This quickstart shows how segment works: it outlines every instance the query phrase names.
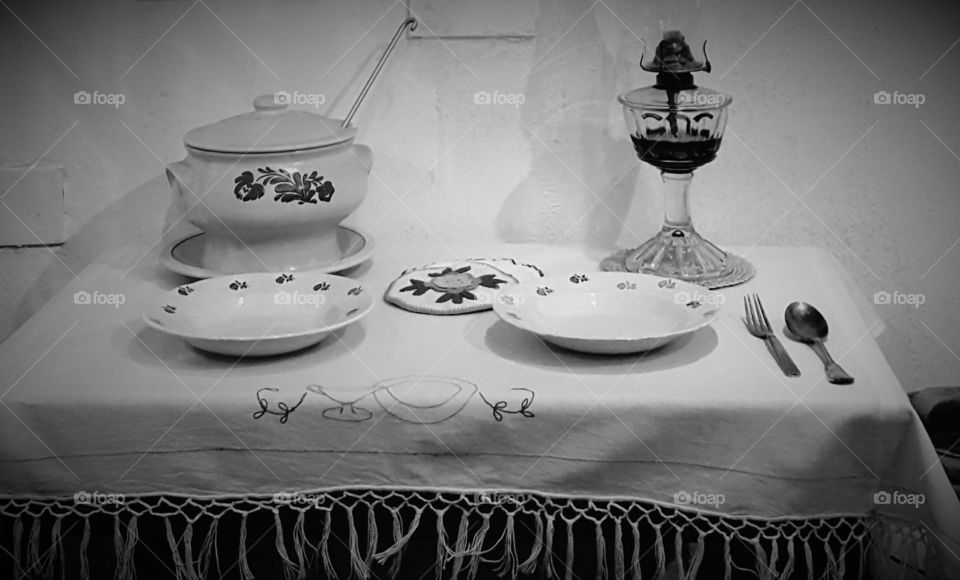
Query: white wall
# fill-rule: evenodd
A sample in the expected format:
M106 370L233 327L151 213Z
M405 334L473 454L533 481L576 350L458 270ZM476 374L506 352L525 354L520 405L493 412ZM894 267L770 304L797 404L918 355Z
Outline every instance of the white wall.
M727 137L717 162L698 172L692 201L699 228L720 245L823 245L833 250L868 295L880 290L925 294L922 308L877 306L888 328L880 343L907 389L960 381L959 246L948 251L958 238L960 158L960 118L955 106L960 47L956 47L920 78L957 39L957 8L945 2L893 2L758 1L705 2L698 22L716 69L700 82L734 95ZM0 337L16 327L103 250L120 244L153 244L160 236L169 198L161 164L183 157L181 138L186 130L248 109L254 95L279 90L325 93L328 102L320 111L342 116L407 8L387 0L325 2L225 0L148 2L131 0L79 1L7 1L12 11L0 10L0 158L8 165L42 156L77 120L78 124L47 154L67 168L68 242L61 248L0 249ZM540 0L536 39L404 40L356 120L361 129L358 140L375 148L375 174L368 199L352 221L373 231L382 244L421 238L636 244L657 228L660 211L657 173L635 161L615 96L619 92L651 81L637 66L641 36L655 43L659 31L647 4L633 0L578 1ZM74 105L77 90L124 93L127 101L119 108ZM872 104L875 90L925 94L921 108ZM524 94L523 107L475 105L472 95L479 90ZM784 216L794 200L791 190L805 199Z

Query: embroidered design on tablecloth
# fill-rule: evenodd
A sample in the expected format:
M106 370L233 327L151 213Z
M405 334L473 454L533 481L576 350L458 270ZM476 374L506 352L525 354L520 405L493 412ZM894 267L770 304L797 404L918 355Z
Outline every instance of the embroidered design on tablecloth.
M370 407L377 404L381 410L402 421L413 424L435 424L444 422L459 414L477 391L477 386L470 382L454 378L425 376L421 377L406 377L385 380L375 384L372 388L361 391L336 388L322 385L307 385L307 391L322 395L339 405L323 410L323 416L328 419L353 422L364 421L374 416ZM366 406L360 405L364 400Z
M267 391L276 393L280 390L275 387L265 387L257 390L256 395L260 409L253 414L253 419L259 419L265 415L280 416L280 423L285 424L292 413L300 407L308 393L317 394L337 405L323 409L322 416L329 420L358 423L371 419L377 411L382 411L396 419L411 424L429 425L445 422L457 416L478 393L483 403L489 407L496 422L502 422L505 415L517 415L527 418L534 418L534 413L530 409L534 402L535 394L533 390L525 387L514 388L509 391L523 395L522 399L514 404L506 400L487 399L474 383L459 378L431 376L408 376L381 381L366 389L345 389L315 384L308 385L298 401L292 405L284 401L278 401L272 405L263 393Z
M535 394L533 390L523 387L512 388L511 391L521 391L529 394L529 397L525 397L520 401L519 406L515 409L510 409L508 402L503 400L492 403L484 396L482 392L479 394L481 398L492 410L494 419L500 423L503 419L503 414L519 414L526 418L531 418L535 416L533 412L529 411L529 407L534 403Z
M304 392L297 403L291 406L283 401L276 402L277 410L269 409L269 401L260 394L264 391L277 392L280 390L275 387L265 387L257 390L256 396L261 409L253 414L253 419L259 419L265 414L280 416L279 422L284 425L289 419L289 415L297 409L303 402L308 393Z

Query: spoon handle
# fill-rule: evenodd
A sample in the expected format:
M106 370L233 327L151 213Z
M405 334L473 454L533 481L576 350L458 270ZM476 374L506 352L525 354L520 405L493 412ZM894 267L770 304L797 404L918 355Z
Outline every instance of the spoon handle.
M823 343L819 340L811 343L811 346L823 363L828 381L833 384L850 384L854 382L854 378L847 373L840 365L835 362Z

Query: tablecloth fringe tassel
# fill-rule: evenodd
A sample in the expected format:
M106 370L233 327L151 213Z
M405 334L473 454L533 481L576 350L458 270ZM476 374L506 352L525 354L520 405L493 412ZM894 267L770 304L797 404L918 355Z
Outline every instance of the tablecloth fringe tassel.
M247 515L245 512L241 517L238 548L238 566L241 576L245 580L255 580L247 558Z
M663 535L661 528L662 524L653 525L655 533L654 548L656 560L656 572L654 576L656 578L660 578L665 574L666 568L666 554Z
M277 553L281 560L285 579L290 580L296 577L301 580L305 577L305 567L303 562L294 563L287 552L285 538L283 522L281 520L279 510L274 510L275 545ZM302 554L303 547L298 547L297 552ZM296 544L296 538L294 540Z
M702 563L705 553L706 548L705 541L705 535L698 530L698 535L696 544L692 555L689 562L689 566L686 572L685 580L696 580L698 572Z
M614 564L614 578L619 579L624 579L626 575L625 558L623 542L622 523L621 518L615 518L614 523L614 545L615 549Z
M135 577L134 562L134 549L138 541L138 515L132 515L127 524L126 538L124 539L120 530L119 525L120 517L115 518L115 547L118 566L118 570L116 576L118 580L131 580Z
M609 577L607 565L607 555L606 544L600 519L595 522L595 556L596 566L595 577L599 580L608 580Z
M367 552L364 558L364 564L367 569L372 569L373 560L377 550L379 539L379 534L377 520L374 506L367 506Z
M212 560L216 560L218 570L220 569L219 562L219 553L217 543L219 523L219 519L212 519L202 546L198 560L198 569L200 578L208 578Z
M483 514L481 521L481 525L474 536L473 540L471 540L469 549L471 556L470 565L468 569L468 580L472 580L476 578L478 573L483 553L484 542L488 533L491 528L490 514Z
M360 551L359 539L354 512L356 505L347 509L349 558L351 567L351 575L362 580L368 580L370 576L370 572Z
M542 514L537 513L535 516L535 527L533 540L534 544L529 555L525 561L519 564L518 569L521 574L526 575L533 574L536 569L537 563L544 544L544 524Z
M642 570L640 562L642 557L641 548L642 545L641 540L639 524L638 522L631 522L631 529L633 537L634 547L631 563L632 580L642 580Z
M495 569L495 573L499 576L510 578L516 578L518 574L519 563L518 558L516 540L515 520L513 512L508 512L505 525L504 544L502 555L499 566Z
M88 548L91 536L91 523L89 517L83 519L84 525L82 536L79 548L79 560L80 576L82 580L89 580L89 573Z
M327 577L335 578L336 574L329 551L329 541L331 533L332 521L331 510L326 510L324 517L324 523L322 535L319 546L322 564Z
M437 578L442 578L442 573L447 560L447 547L444 519L447 508L445 507L442 509L434 509L436 520L437 543L436 548L436 552L434 560L435 573Z
M544 516L546 520L546 528L545 532L546 536L544 541L545 545L543 553L543 566L546 577L551 579L555 577L556 573L553 564L553 542L555 526L555 515L549 513Z
M790 578L794 571L796 563L795 542L796 534L792 534L786 538L787 542L787 560L780 577L786 578Z
M393 522L393 545L382 551L374 554L373 559L379 564L384 564L387 560L392 559L393 563L389 573L393 578L398 574L404 549L411 538L419 527L422 515L425 508L421 506L413 506L414 514L411 522L406 532L402 529L403 521L398 508L387 508L391 511ZM325 562L329 560L327 548L327 541L329 537L330 523L330 515L328 511L324 533L323 550L326 558ZM332 569L327 569L328 575L333 576Z
M451 578L459 578L466 556L467 545L469 534L469 517L466 511L462 511L460 515L459 522L457 528L457 534L453 553L447 554L452 562Z

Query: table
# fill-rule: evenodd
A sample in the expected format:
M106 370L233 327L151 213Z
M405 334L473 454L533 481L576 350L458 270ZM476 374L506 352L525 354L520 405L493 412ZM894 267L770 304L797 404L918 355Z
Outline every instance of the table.
M192 529L227 512L244 516L262 509L278 514L278 553L295 570L304 556L304 513L343 511L350 519L351 566L361 577L371 562L394 558L416 530L423 513L435 512L454 532L438 527L441 573L476 571L478 558L497 559L509 575L545 567L560 573L579 550L569 544L567 563L546 556L554 536L571 535L574 521L596 526L596 550L614 552L612 570L596 570L615 577L629 573L642 555L621 540L654 521L655 541L657 567L667 566L674 547L681 570L695 569L710 535L754 546L758 571L772 577L800 564L821 537L827 558L836 558L864 537L872 538L874 572L882 576L895 557L907 573L950 574L959 567L960 507L901 387L873 339L879 323L832 255L814 248L754 248L747 254L760 273L746 285L720 291L726 303L717 324L647 355L609 358L562 352L505 324L492 312L446 317L412 314L381 301L368 317L302 353L262 360L236 360L205 354L143 325L139 315L149 299L185 280L161 269L147 249L132 246L106 254L0 346L3 375L0 417L0 513L16 520L24 566L52 566L58 552L38 549L63 531L38 525L40 512L56 517L109 513L127 527L118 529L118 554L132 552L137 542L135 515L157 514L184 525L167 529L175 565L192 570L209 554ZM743 295L760 292L775 328L782 328L782 307L799 298L817 305L831 322L830 349L858 381L851 388L828 385L812 350L786 341L804 376L791 380L780 374L761 341L748 336L740 319ZM536 264L548 273L594 272L606 249L494 244L383 244L371 262L350 273L378 293L407 267L449 259L509 257ZM518 555L513 519L532 515L534 549ZM491 514L505 518L507 532L487 539ZM394 519L392 531L372 525L376 509ZM370 537L357 539L354 519L367 517ZM79 304L75 292L115 296ZM300 513L292 525L280 521L280 507ZM786 541L762 547L757 534ZM665 545L669 527L676 530L675 546ZM479 516L480 527L465 524L467 516ZM318 545L328 542L329 526Z

